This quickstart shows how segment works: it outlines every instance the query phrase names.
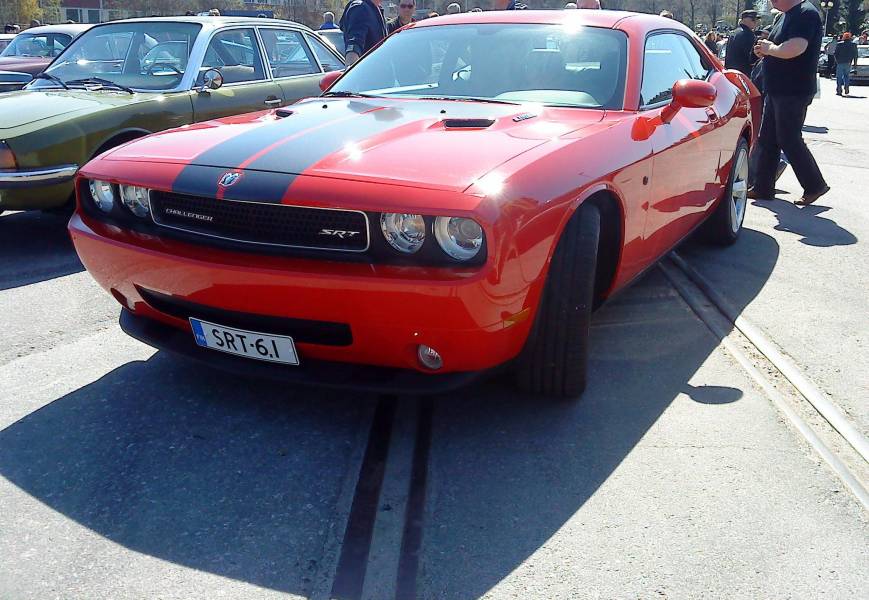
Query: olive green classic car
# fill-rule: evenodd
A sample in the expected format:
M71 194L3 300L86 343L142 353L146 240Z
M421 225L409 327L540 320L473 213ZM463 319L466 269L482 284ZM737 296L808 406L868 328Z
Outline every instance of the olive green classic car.
M226 116L276 108L320 93L319 82L325 72L344 69L342 58L309 29L293 22L254 18L182 17L124 20L95 26L68 46L43 73L39 74L25 89L0 95L0 211L62 208L69 205L73 191L73 178L79 167L101 152L149 133Z

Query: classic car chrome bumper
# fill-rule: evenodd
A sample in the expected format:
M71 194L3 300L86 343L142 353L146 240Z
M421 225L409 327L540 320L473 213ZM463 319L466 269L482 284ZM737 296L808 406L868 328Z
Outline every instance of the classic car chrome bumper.
M8 171L0 170L0 189L13 189L37 186L46 186L66 182L73 179L78 170L78 165L72 164L48 168L28 169L12 171Z

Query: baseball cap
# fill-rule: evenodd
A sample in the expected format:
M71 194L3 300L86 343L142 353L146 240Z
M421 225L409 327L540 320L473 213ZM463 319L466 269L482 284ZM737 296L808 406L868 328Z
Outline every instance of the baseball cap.
M759 13L755 10L745 10L741 12L740 17L741 19L746 18L758 19L757 18Z

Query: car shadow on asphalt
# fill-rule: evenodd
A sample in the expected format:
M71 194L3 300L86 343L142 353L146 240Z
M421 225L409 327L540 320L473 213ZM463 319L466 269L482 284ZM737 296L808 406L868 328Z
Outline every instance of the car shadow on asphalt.
M839 225L834 220L820 216L828 211L830 207L815 204L804 207L798 206L790 202L777 199L773 200L754 200L753 205L768 210L776 215L778 221L775 230L791 233L800 236L800 242L807 245L817 247L826 247L850 245L854 244L859 240L851 232Z
M68 217L36 211L7 214L0 217L0 291L32 284L83 271L84 269L72 245L67 229Z
M320 566L318 562L334 522L335 505L366 414L372 410L376 400L366 394L297 393L284 386L250 381L185 363L159 352L146 361L130 362L0 431L0 474L51 509L124 547L180 565L301 596L309 596ZM45 518L44 507L29 514L3 514L3 529L29 535L31 519ZM88 546L65 549L75 555L99 550ZM130 591L131 596L151 595L151 591Z
M147 361L130 363L28 415L0 432L0 475L40 502L118 545L177 564L293 594L310 596L326 534L333 525L336 498L363 415L373 407L374 398L319 391L297 393L278 385L256 383L185 363L160 352ZM436 399L418 597L467 599L483 596L545 545L606 481L681 393L714 411L741 398L742 391L732 387L691 385L692 376L720 344L680 299L658 270L653 270L594 315L589 387L579 402L560 402L522 395L506 380L487 382ZM750 273L733 281L740 309L754 298L769 277L778 258L778 245L772 237L749 231L739 241L755 259ZM4 528L28 532L30 515L5 515Z

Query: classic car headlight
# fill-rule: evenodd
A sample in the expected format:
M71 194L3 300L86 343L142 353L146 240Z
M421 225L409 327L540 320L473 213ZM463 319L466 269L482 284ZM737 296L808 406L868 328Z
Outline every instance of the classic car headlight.
M416 252L422 247L425 240L425 222L422 216L417 214L384 213L381 217L381 227L383 234L390 245L402 253L411 254Z
M124 205L135 215L142 218L147 217L150 213L149 190L146 188L135 186L120 185L121 197Z
M111 212L113 208L115 200L115 195L112 186L109 182L98 180L90 180L89 185L92 198L97 207L105 213Z
M471 219L460 217L439 217L435 218L434 230L435 236L440 246L449 256L461 261L466 261L475 257L479 252L483 243L483 230L478 223Z
M11 170L17 168L17 163L14 155L12 151L6 143L0 141L0 169L7 169Z

